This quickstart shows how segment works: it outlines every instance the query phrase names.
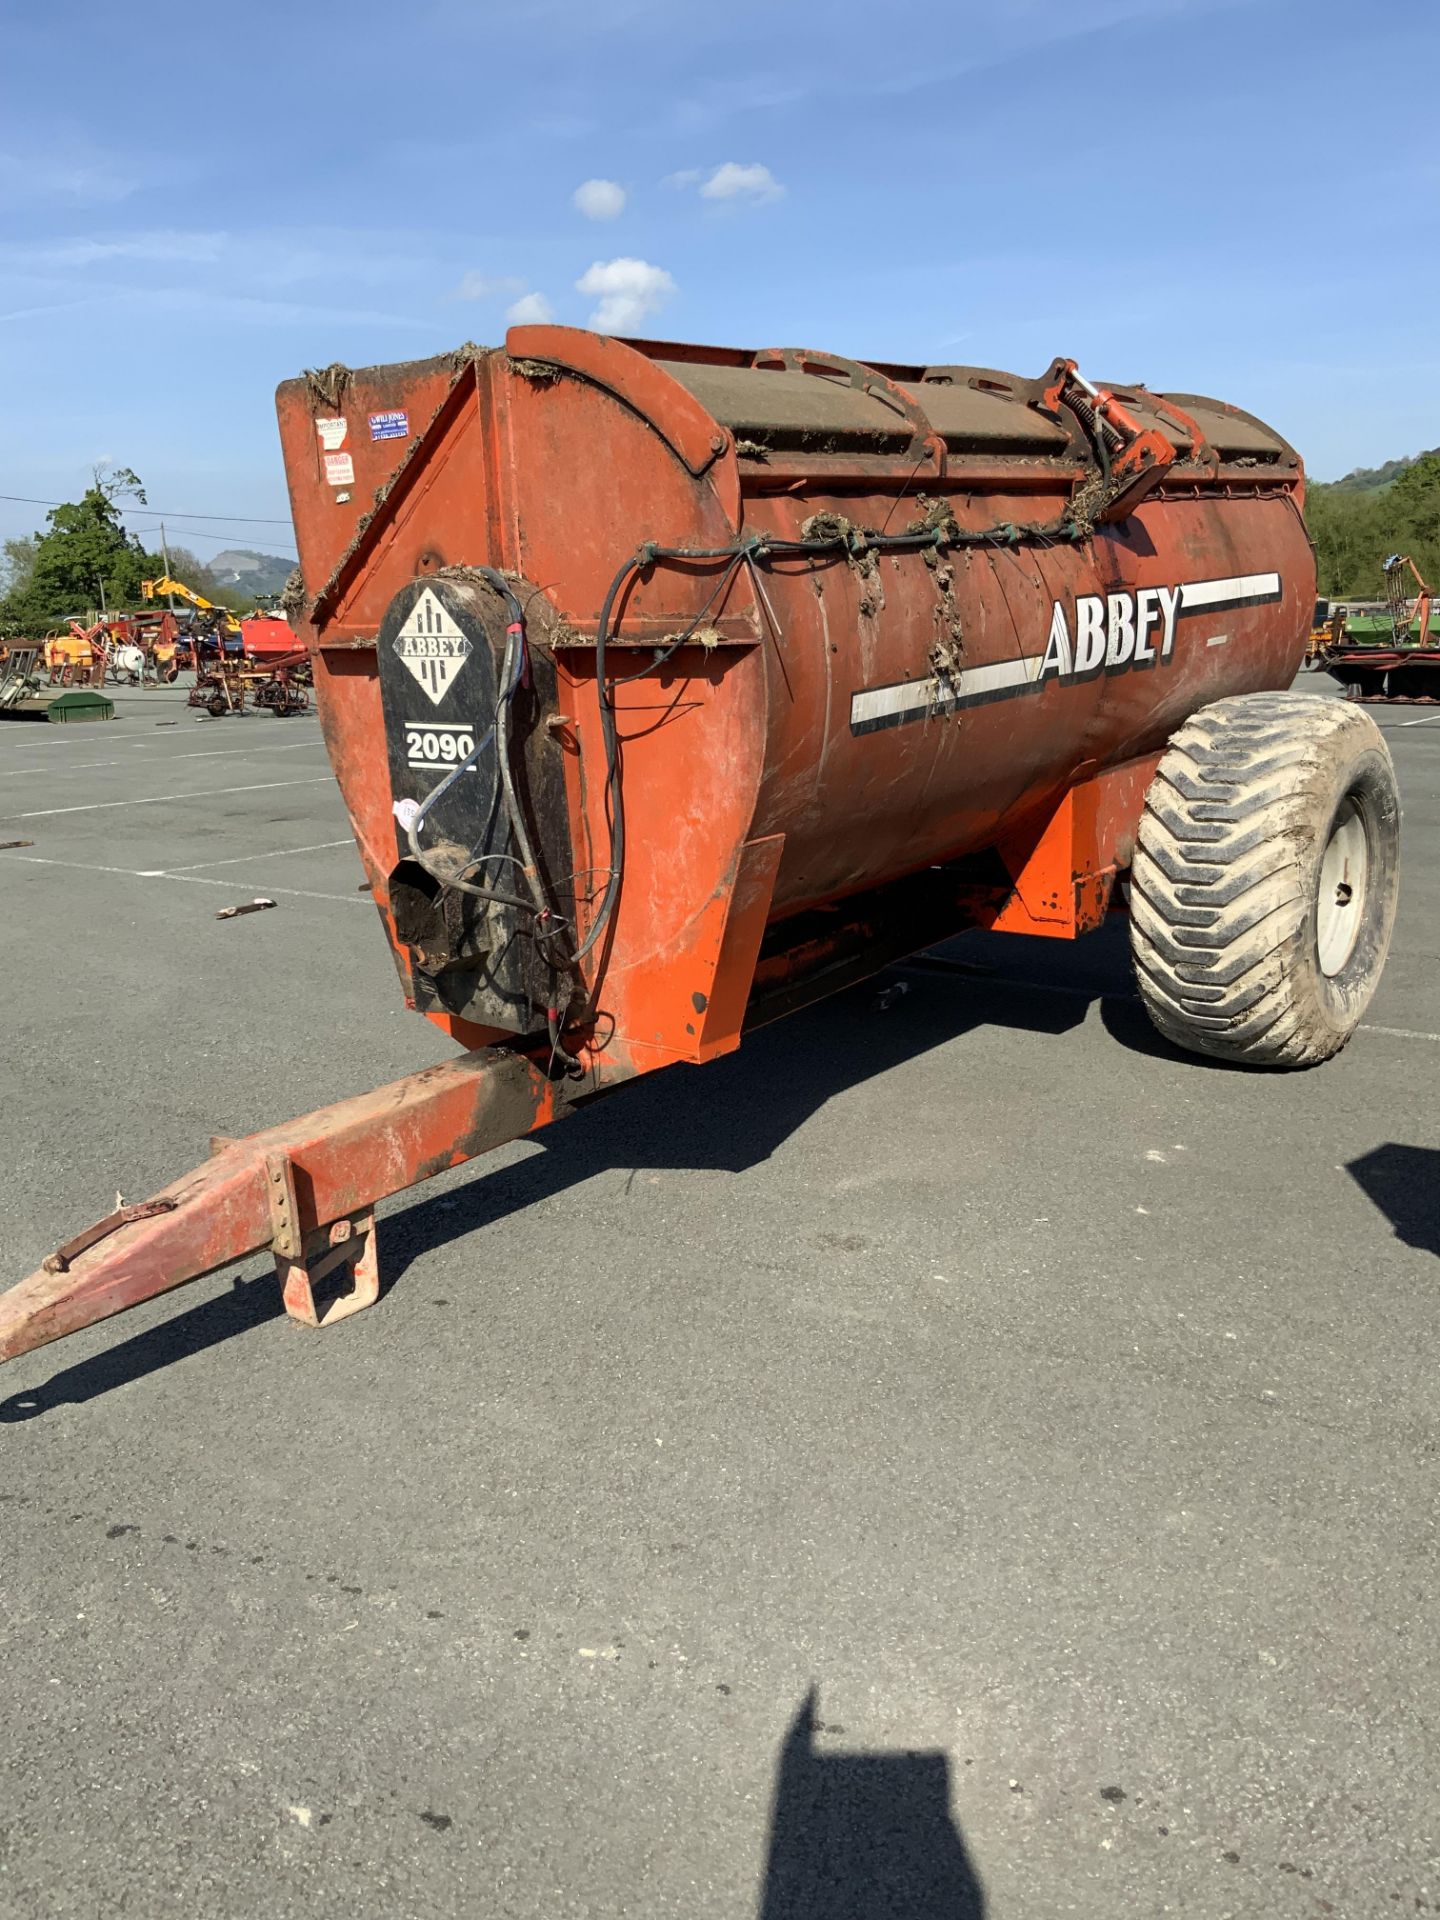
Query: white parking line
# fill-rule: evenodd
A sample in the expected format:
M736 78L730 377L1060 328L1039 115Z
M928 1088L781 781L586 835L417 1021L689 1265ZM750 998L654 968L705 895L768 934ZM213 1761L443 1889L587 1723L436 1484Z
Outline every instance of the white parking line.
M237 882L187 873L125 869L117 866L67 861L22 854L0 854L0 862L6 861L139 878L174 880L182 883L205 884L233 889ZM370 905L374 902L370 894L337 895L319 891L268 885L266 891L270 894L340 902L349 905ZM270 857L262 853L252 857L258 861Z
M353 845L352 836L341 839L299 847L274 849L268 852L231 857L211 862L191 863L177 868L142 870L142 877L173 877L216 867L237 864L249 864L253 861Z
M257 753L275 753L288 751L324 749L323 738L304 741L290 741L272 746L264 743L244 748L198 750L181 754L156 754L142 761L120 759L92 762L53 764L46 767L0 768L0 778L48 774L54 771L66 772L154 763L164 765L177 761L203 757L250 757Z
M0 814L0 820L22 820L100 810L107 810L144 805L193 801L239 793L294 787L309 784L333 783L333 774L327 773L296 780L248 784L219 789L90 803L73 806L30 810L18 813Z
M1398 723L1400 727L1413 727L1432 724L1440 719L1440 713Z
M36 724L23 739L25 750L33 750L52 745L58 751L67 750L76 751L78 746L73 734L65 729L58 729ZM148 734L113 740L109 743L114 746L136 747L151 744ZM2 737L15 738L21 744L20 736L8 728Z
M208 716L202 717L182 705L146 711L122 711L110 722L96 724L108 747L150 744L149 729L155 727L187 726L209 730L215 724ZM18 739L28 733L30 746L72 747L76 739L75 729L38 723L7 727L3 730L6 737ZM285 717L285 726L276 730L288 732L318 721L318 712L313 708L301 713ZM124 729L127 721L145 730L131 735ZM260 712L246 709L244 718L260 720Z
M264 886L265 891L272 894L340 902L349 905L373 906L374 900L368 889L365 894L337 895L320 891L256 883ZM156 877L185 883L206 884L233 890L237 883L233 881L186 873L167 873L144 877Z

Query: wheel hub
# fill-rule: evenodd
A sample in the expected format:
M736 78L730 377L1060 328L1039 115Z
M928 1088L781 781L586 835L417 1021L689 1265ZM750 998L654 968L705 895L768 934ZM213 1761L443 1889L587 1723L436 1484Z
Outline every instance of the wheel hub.
M1317 940L1319 963L1324 974L1331 978L1341 971L1353 953L1363 919L1369 864L1369 837L1363 813L1353 796L1347 796L1337 813L1321 860L1317 908Z

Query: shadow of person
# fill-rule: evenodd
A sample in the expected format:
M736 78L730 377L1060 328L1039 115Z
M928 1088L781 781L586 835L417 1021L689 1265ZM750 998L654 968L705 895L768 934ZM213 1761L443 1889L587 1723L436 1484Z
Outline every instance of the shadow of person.
M833 1753L815 1750L817 1694L813 1686L798 1710L780 1750L759 1920L984 1920L983 1888L951 1815L948 1756L939 1751Z
M1346 1168L1371 1201L1392 1223L1396 1237L1407 1245L1432 1254L1440 1254L1440 1151L1388 1142L1348 1163Z

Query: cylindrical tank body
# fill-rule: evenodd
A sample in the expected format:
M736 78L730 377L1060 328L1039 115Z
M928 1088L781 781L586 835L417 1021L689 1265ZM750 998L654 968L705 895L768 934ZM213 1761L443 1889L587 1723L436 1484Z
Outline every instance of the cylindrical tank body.
M867 570L832 566L823 578L766 582L780 628L807 641L765 653L770 684L768 749L756 831L786 833L776 904L789 911L994 842L1008 825L1066 786L1082 768L1105 767L1160 746L1196 707L1227 694L1289 683L1300 662L1305 604L1313 591L1313 562L1302 524L1287 496L1268 500L1143 502L1125 529L1102 532L1082 547L1032 546L968 549L925 566L916 556L876 555ZM766 501L747 522L798 533L814 502ZM1057 612L1065 624L1051 669L1039 681ZM993 496L965 504L977 520L995 512ZM1221 583L1188 607L1184 589ZM1136 663L1133 636L1144 621L1143 661ZM953 647L959 673L935 672ZM853 512L856 504L832 497L827 506ZM1039 502L1004 503L1033 515Z
M625 809L626 872L599 955L635 1043L687 1052L695 1020L635 1013L640 1001L710 1000L710 988L680 990L702 948L733 969L741 910L759 929L989 848L1043 817L1079 780L1155 752L1195 708L1228 694L1288 684L1301 658L1316 586L1298 457L1249 415L1214 401L1120 389L1101 416L1059 363L1038 381L971 368L852 363L825 356L626 343L562 328L521 328L497 351L359 372L333 368L281 388L280 412L326 735L381 902L406 849L395 808L423 801L445 773L444 741L479 737L501 694L460 663L439 696L388 663L428 589L462 623L485 610L454 599L465 568L499 568L520 585L529 643L554 664L553 693L531 719L564 762L570 871L555 877L578 940L609 881L614 787ZM606 686L623 744L608 755L595 656L601 609L618 569L648 542L661 551L623 579L606 630ZM403 975L417 1005L477 1028L476 1002L433 994L391 924ZM377 639L394 685L381 702Z

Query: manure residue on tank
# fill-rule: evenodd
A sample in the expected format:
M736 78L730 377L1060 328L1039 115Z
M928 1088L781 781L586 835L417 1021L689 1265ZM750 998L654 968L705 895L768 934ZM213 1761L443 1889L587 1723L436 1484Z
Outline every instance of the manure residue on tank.
M279 598L280 608L286 619L293 625L297 625L305 617L307 606L307 595L302 571L298 563L290 570Z
M933 498L922 493L917 496L916 504L920 511L919 516L907 523L904 531L911 535L939 532L946 541L959 541L960 531L950 502L943 498Z
M800 532L803 540L815 542L848 542L852 534L858 531L854 524L843 515L832 510L821 510L810 516L801 523Z
M352 378L352 371L346 364L336 361L320 369L305 369L303 377L314 404L325 407L333 412L340 406L344 393Z
M934 566L931 576L937 591L938 603L935 612L937 632L928 657L932 670L953 677L961 671L964 636L959 608L953 592L953 567L945 563Z
M548 385L559 381L564 371L560 366L553 362L527 357L510 356L509 363L512 370L536 385Z
M1083 482L1072 497L1065 519L1074 530L1075 537L1080 540L1088 539L1093 533L1097 517L1107 498L1108 488L1102 475L1095 473Z

